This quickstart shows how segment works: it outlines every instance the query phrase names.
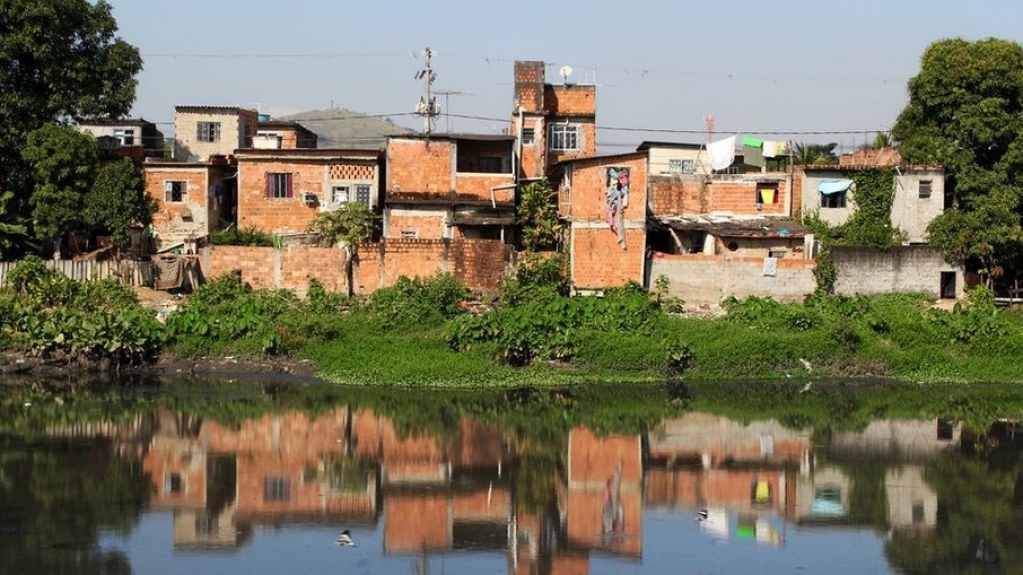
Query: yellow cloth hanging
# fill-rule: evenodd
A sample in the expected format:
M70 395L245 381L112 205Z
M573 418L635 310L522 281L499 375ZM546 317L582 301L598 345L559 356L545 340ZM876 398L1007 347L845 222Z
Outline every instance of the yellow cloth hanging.
M756 484L754 501L757 503L765 503L770 502L770 486L766 480L758 480Z
M762 202L766 204L774 204L775 190L773 189L762 189L761 194Z

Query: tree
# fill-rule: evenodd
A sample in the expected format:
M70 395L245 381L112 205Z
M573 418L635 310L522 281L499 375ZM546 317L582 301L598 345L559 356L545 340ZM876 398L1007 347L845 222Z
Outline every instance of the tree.
M517 211L517 219L521 229L523 246L526 250L535 251L552 250L556 248L561 236L561 225L558 218L557 203L557 195L548 181L544 180L531 182L523 187Z
M71 128L53 123L49 123L29 134L21 156L31 169L35 187L30 200L35 235L41 239L58 239L65 233L82 229L86 222L83 211L85 196L93 183L98 166L98 151L96 141L93 137Z
M377 216L364 202L348 202L333 210L320 212L308 227L308 232L318 235L320 245L331 246L340 245L346 252L346 280L348 295L353 295L354 271L354 263L358 257L358 245L371 239L376 230Z
M834 150L838 145L836 142L826 144L796 143L794 151L794 163L801 165L821 165L836 164L840 161Z
M87 225L109 234L115 247L122 250L130 244L129 229L133 226L143 226L149 224L157 208L157 204L145 191L144 180L138 167L127 158L105 165L100 168L94 183L85 198L84 218Z
M1023 211L1023 48L1016 42L992 38L974 42L958 39L944 39L931 44L923 54L920 71L908 84L909 102L898 118L892 132L904 161L913 164L940 164L946 167L946 191L952 193L952 207L932 222L928 228L930 241L944 249L946 257L963 260L982 273L989 273L998 266L1023 260L1023 233L1020 216Z
M20 152L28 134L48 123L79 118L119 117L128 113L135 99L136 75L143 69L139 50L116 36L117 26L109 4L103 0L4 0L0 9L0 95L0 171L7 179L4 185L25 200L35 187Z
M28 239L27 228L19 222L18 216L8 213L7 206L13 198L13 192L4 192L0 194L0 260L1 262L5 254L27 243Z

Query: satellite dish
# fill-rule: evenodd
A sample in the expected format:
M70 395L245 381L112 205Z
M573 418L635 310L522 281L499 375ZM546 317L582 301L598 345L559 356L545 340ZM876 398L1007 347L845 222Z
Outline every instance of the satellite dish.
M573 67L567 65L560 68L559 72L564 81L567 82L569 77L573 72Z

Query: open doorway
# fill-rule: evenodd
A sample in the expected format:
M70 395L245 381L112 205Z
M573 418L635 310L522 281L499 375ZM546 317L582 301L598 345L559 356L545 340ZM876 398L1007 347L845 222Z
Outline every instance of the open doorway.
M955 272L941 272L940 279L940 297L943 299L954 299L957 297L956 274Z

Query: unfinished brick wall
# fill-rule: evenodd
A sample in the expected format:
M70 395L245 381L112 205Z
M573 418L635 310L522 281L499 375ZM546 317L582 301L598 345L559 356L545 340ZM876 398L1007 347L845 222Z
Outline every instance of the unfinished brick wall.
M524 112L539 112L543 110L544 104L545 65L543 61L516 61L514 67L515 97L515 103L523 107Z
M354 267L355 280L354 293L367 295L378 289L394 285L400 276L415 277L429 277L445 272L455 275L472 291L495 292L505 272L505 262L510 260L506 245L498 240L457 240L385 240L379 243L360 245L358 252L358 264ZM243 283L257 289L291 289L301 296L305 295L310 280L316 278L328 291L347 292L345 273L346 260L344 250L309 246L293 246L281 249L265 247L211 246L204 249L200 260L204 277L211 278L240 271Z
M379 243L363 245L360 249L360 258L356 289L357 293L367 294L380 288L394 285L400 276L413 277L429 277L441 273L451 273L460 279L469 289L490 292L495 291L505 272L505 262L510 258L505 244L497 240L474 240L462 239L418 240L400 241L385 239Z
M596 115L596 86L571 84L572 85L545 85L544 102L548 112L552 115Z
M651 178L651 208L654 216L688 215L705 214L715 212L735 215L786 216L790 215L790 205L799 205L790 201L788 181L726 180L715 180L707 181L700 178L691 177L684 179L660 176ZM758 186L775 190L773 202L763 204L758 211L756 206Z
M269 232L284 233L303 233L318 212L319 205L325 202L324 194L327 168L323 162L309 161L292 161L268 158L250 161L240 161L238 171L238 207L237 220L240 228L253 227ZM266 179L268 173L292 173L292 198L268 198ZM315 195L319 202L312 204L306 203L303 196L307 193Z
M243 283L257 289L266 289L276 287L276 281L274 277L274 265L275 257L273 248L234 246L210 246L203 249L203 253L200 259L203 276L207 278L213 278L226 274L240 271Z
M388 193L397 192L404 194L417 193L440 194L449 194L454 188L454 146L452 142L444 140L434 140L393 138L388 141L387 150L387 179Z
M459 174L456 179L457 199L481 200L488 201L494 200L498 202L515 202L514 189L507 187L514 184L514 175L510 174ZM494 191L495 187L502 187Z
M572 164L571 187L561 192L562 204L567 206L567 215L571 221L571 281L577 290L594 290L622 285L629 281L643 282L646 233L647 193L646 154L629 154L620 156L578 161ZM607 185L608 171L610 167L629 168L630 175L628 205L624 210L625 248L619 245L618 236L606 221L607 207Z
M182 242L186 237L191 236L196 238L206 236L210 230L208 202L208 174L206 166L154 166L146 165L144 172L146 194L156 201L157 209L153 216L153 228L157 234L159 248L163 249ZM166 182L184 182L185 192L181 202L170 202L166 200L165 186Z

